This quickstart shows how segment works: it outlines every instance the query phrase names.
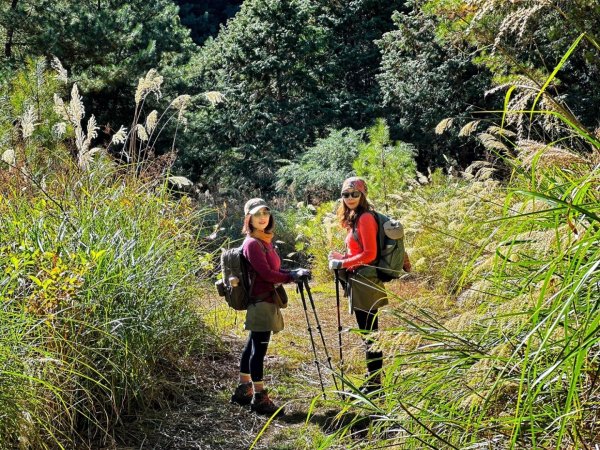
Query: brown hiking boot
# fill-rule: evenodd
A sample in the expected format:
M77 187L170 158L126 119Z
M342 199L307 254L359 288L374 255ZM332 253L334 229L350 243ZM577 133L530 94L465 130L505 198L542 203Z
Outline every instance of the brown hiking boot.
M256 412L260 414L273 415L279 409L268 396L267 390L263 390L263 391L255 393L251 403L251 410ZM278 414L283 414L283 409L278 412Z
M253 387L252 382L243 383L239 384L235 390L233 395L231 397L231 403L235 403L242 406L246 406L250 404L253 398Z

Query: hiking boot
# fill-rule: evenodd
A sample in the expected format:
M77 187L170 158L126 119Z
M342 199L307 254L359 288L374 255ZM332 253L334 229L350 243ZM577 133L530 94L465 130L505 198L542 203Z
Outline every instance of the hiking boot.
M251 403L251 410L260 414L273 415L279 409L268 396L267 390L263 390L263 391L255 393ZM279 413L279 414L283 414L283 408Z
M243 383L239 384L235 390L233 395L231 397L231 402L242 406L246 406L250 404L253 398L253 386L252 382Z
M377 391L377 395L381 394L382 385L381 383L381 379L379 375L374 375L367 379L362 385L359 390L362 395L367 396L372 393Z

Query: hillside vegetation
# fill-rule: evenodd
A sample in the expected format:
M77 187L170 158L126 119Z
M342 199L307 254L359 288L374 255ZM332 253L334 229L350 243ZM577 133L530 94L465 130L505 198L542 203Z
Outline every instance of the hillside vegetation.
M281 396L315 396L304 413L315 417L323 407L335 411L332 426L302 436L305 448L487 448L592 449L600 445L599 421L600 181L600 135L597 85L600 80L599 5L588 0L463 0L322 2L317 0L245 0L237 13L236 2L222 2L212 8L229 22L210 39L202 26L213 23L187 3L130 1L83 3L17 0L0 6L0 27L4 43L0 79L0 449L115 448L121 431L135 418L166 409L183 395L175 386L203 369L198 359L231 350L221 341L224 326L238 326L207 307L218 270L218 249L240 240L241 206L251 196L266 196L277 216L277 237L285 264L310 266L319 301L332 297L332 276L327 267L327 252L343 248L343 237L334 217L341 181L354 174L369 181L369 197L379 211L403 219L414 272L388 285L392 306L378 340L386 356L383 396L374 400L353 389L361 380L358 351L345 361L344 381L352 395L322 403L318 391L282 390ZM226 402L222 391L213 401Z

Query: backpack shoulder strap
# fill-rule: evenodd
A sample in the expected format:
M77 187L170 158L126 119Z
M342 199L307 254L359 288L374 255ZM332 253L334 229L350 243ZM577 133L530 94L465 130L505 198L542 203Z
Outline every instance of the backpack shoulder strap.
M252 276L250 277L250 281L248 293L248 297L252 300L252 292L257 276L257 272L252 267ZM261 240L257 238L253 237L249 237L249 238L258 242L264 254L265 252L265 255L268 251L264 242ZM243 251L242 253L242 257L244 261L247 265L251 267L251 264L247 260L243 254Z
M359 239L358 234L356 227L357 227L358 221L362 215L362 214L367 213L373 215L377 224L377 256L375 261L378 261L380 257L380 249L383 244L382 240L380 236L381 233L379 232L382 225L380 223L378 214L374 211L366 210L368 211L364 211L358 215L353 225L352 230L353 236L355 240L358 244L362 250L364 250L362 245Z
M251 298L251 295L257 275L253 268L252 271L252 275L250 275L250 271L248 269L249 265L251 268L251 265L244 255L243 248L243 244L240 250L241 256L241 260L243 268L244 281L244 286L248 289L247 292L248 298ZM253 239L255 238L250 238Z

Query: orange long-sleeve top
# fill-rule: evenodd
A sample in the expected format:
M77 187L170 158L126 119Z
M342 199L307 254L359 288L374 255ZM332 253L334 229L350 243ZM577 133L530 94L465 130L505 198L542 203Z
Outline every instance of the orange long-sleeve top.
M378 225L376 220L371 213L361 213L356 224L356 231L358 242L355 238L352 228L347 229L347 234L345 239L345 243L347 248L347 252L343 260L342 267L346 269L353 270L360 266L372 263L377 257L377 237Z

